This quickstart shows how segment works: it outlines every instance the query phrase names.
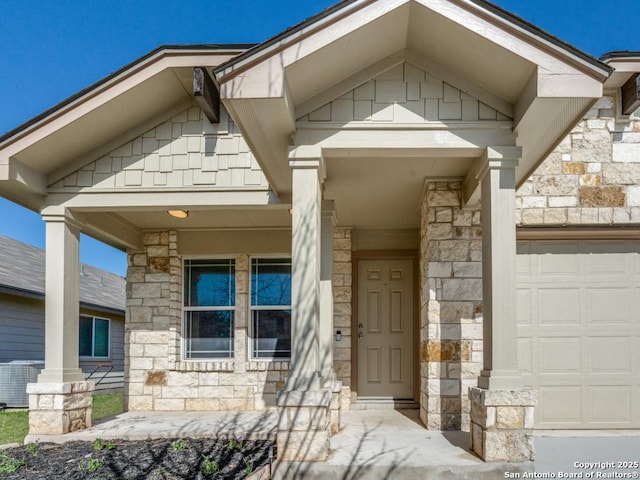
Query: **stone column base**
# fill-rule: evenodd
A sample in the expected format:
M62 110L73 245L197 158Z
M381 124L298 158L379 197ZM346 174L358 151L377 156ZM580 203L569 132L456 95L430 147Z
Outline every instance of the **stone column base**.
M497 461L517 462L534 460L535 456L534 443L532 434L534 415L534 408L537 403L537 392L533 390L489 390L473 387L468 390L471 403L470 422L471 448L479 457L488 462Z
M338 433L340 429L341 415L342 401L341 403L342 381L334 381L332 385L331 393L330 412L330 434L332 435Z
M283 391L278 394L277 403L279 410L279 421L277 437L277 448L278 460L286 462L309 462L326 460L329 452L330 422L330 408L332 397L332 392L328 390L318 390L314 391Z
M91 427L92 399L95 382L79 381L81 382L55 383L31 383L27 385L27 392L29 396L29 435L40 435L63 434Z

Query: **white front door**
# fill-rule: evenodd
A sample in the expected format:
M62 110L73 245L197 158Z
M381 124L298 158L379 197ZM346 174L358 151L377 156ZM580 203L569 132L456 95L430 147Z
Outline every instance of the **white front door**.
M357 331L358 353L358 397L408 399L413 398L413 263L412 259L386 259L384 260L360 260L358 266L358 327Z

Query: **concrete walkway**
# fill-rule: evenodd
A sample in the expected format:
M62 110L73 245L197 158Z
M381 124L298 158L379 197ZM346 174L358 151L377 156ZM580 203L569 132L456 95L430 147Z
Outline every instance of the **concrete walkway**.
M331 455L325 463L280 463L275 466L274 479L323 479L362 480L443 479L480 479L525 478L524 472L552 473L559 479L559 472L601 472L624 471L632 474L640 469L585 468L582 464L595 462L640 461L640 431L608 431L536 432L537 461L518 464L498 463L485 463L468 451L468 433L427 431L421 424L417 410L351 410L342 413L343 429L331 438ZM149 438L216 437L242 436L251 439L275 439L278 417L276 411L261 412L130 412L101 420L90 429L61 436L28 436L25 442L38 441L43 442L92 441L97 438L110 439L141 440ZM510 477L506 474L521 474Z
M419 410L409 410L352 410L344 412L342 417L343 429L331 438L331 456L326 462L294 464L281 463L276 466L274 478L279 479L361 479L365 480L402 479L491 479L504 478L504 472L516 472L533 471L532 463L516 464L487 464L468 451L468 432L442 432L426 430L419 419Z
M108 439L139 440L165 438L202 438L240 436L249 439L268 439L275 440L278 418L277 411L266 411L264 412L128 412L99 420L91 428L63 435L28 435L25 439L25 444L34 441L60 443L72 441L92 441L97 438Z

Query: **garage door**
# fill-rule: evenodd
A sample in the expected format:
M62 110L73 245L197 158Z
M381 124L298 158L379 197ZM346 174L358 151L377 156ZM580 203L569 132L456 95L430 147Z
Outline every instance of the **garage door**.
M640 428L640 241L518 241L517 274L519 365L527 384L539 391L540 399L536 415L536 428Z

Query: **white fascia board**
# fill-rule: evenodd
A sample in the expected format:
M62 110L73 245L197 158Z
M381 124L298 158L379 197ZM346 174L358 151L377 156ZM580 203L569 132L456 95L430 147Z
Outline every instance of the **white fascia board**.
M14 158L0 158L0 181L17 183L34 193L42 195L46 194L46 189L47 185L45 176L28 166L15 159Z
M298 128L294 140L294 145L319 145L323 150L354 149L384 150L397 149L396 155L401 157L403 151L414 151L418 149L427 152L431 150L453 149L470 150L475 151L488 145L511 145L513 141L513 135L511 129L511 122L501 122L490 127L477 125L461 124L456 128L451 128L453 124L441 125L442 128L418 128L413 124L409 129L407 125L395 125L396 128L381 128L375 125L362 125L358 128L341 129L336 126L328 128Z
M550 98L567 98L571 97L592 98L600 98L603 93L603 83L599 81L579 73L560 74L543 71L540 71L538 75L537 92L537 97Z
M222 191L198 190L182 191L169 191L165 190L153 191L139 191L131 192L122 190L106 192L52 192L47 195L47 206L43 211L62 207L79 211L150 211L169 208L200 209L214 209L218 207L245 206L286 205L286 198L280 199L268 190L236 190Z
M225 98L233 98L229 95L241 98L258 87L257 83L266 79L270 80L284 77L284 73L279 72L300 59L308 56L330 44L338 38L345 36L408 2L410 0L392 0L383 2L368 0L352 3L352 4L296 32L242 60L234 63L227 68L217 72L217 76L224 91L224 85L236 77L241 78L246 85L241 91L239 81L234 82L236 90L226 90ZM252 77L254 85L249 83L248 77Z
M523 27L504 17L488 10L484 6L469 0L415 0L419 3L439 13L497 44L541 66L545 66L554 71L565 71L576 70L588 75L602 82L609 76L610 72L606 67L600 67L588 61L560 45ZM473 18L469 18L468 13L472 13Z
M563 74L552 73L538 68L531 76L520 97L515 107L514 131L520 130L522 124L535 125L542 129L547 123L537 124L545 114L545 110L549 104L548 99L558 99L559 102L570 98L593 99L594 102L603 96L603 84L599 81L579 73ZM533 123L527 119L533 116L537 118Z
M82 232L86 234L98 239L116 248L139 250L142 246L142 236L139 229L116 214L110 213L92 213L84 216Z
M225 82L227 78L237 75L237 71L242 71L250 67L251 65L277 53L303 38L307 37L326 26L334 23L343 17L347 16L351 13L356 11L371 3L378 3L374 0L362 0L349 4L344 8L336 11L292 33L283 36L280 40L274 41L266 47L262 47L255 53L235 62L231 65L216 72L216 76L221 82Z

